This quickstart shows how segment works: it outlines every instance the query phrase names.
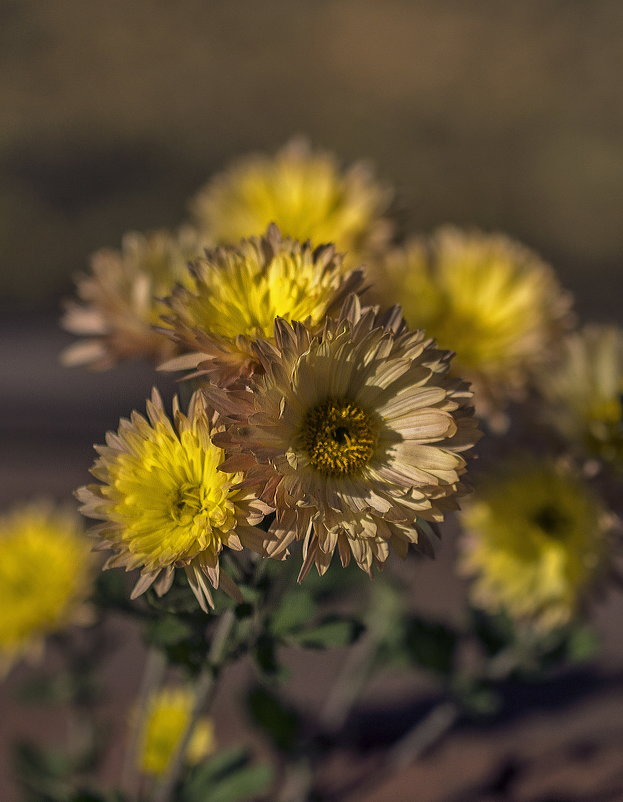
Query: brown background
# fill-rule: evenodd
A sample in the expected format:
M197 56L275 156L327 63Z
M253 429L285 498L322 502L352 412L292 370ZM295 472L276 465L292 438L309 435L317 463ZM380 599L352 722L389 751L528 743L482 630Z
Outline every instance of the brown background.
M397 187L395 207L403 230L427 230L445 221L503 229L541 251L575 292L581 316L620 322L623 188L623 5L616 0L503 2L492 0L384 0L276 0L212 3L197 0L88 3L83 0L5 1L0 2L0 367L0 502L3 507L36 494L65 498L85 480L93 443L133 407L140 407L154 378L152 372L131 366L104 376L61 370L56 354L71 339L56 329L58 300L71 291L70 275L85 266L88 253L103 245L117 245L124 230L176 225L184 218L187 199L209 175L246 150L274 149L298 132L350 160L370 158L383 179ZM623 740L623 648L620 643L621 597L614 596L595 613L605 648L597 666L562 677L545 688L518 690L508 712L492 728L461 727L436 753L366 798L367 802L485 802L489 799L571 802L623 800L621 745ZM431 691L419 678L390 674L373 686L367 709L351 725L381 735L394 719L410 715ZM453 574L451 536L437 562L419 567L414 592L417 604L449 618L459 610L463 588ZM123 716L139 676L142 656L136 634L115 624L122 648L110 658L110 718ZM64 721L61 714L23 714L12 700L19 672L1 689L1 744L18 732L43 730L52 738ZM340 656L293 655L293 694L308 706L320 698ZM240 722L231 713L233 696L247 669L239 668L217 711L219 735L224 744L241 738ZM492 792L496 773L520 765L506 791ZM0 767L0 800L14 800L4 758ZM335 771L346 772L355 759L346 754Z

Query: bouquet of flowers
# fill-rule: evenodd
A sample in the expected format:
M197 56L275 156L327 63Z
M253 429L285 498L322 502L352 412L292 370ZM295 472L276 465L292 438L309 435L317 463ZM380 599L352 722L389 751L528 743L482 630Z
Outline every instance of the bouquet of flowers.
M8 514L0 528L1 665L7 669L21 657L40 655L47 636L61 647L64 668L43 685L75 709L82 736L62 753L22 744L17 766L29 799L124 801L346 800L418 757L464 716L488 715L503 704L502 683L510 677L541 676L591 654L595 643L585 623L592 595L615 578L619 528L615 487L623 462L623 334L614 326L575 328L571 297L539 256L503 235L445 226L429 236L399 236L392 215L392 194L363 163L344 170L335 158L297 139L272 156L252 155L211 180L191 202L191 219L177 230L126 234L120 249L95 253L88 273L77 278L77 298L68 303L62 325L80 337L62 356L64 364L102 370L141 357L177 381L177 393L165 403L154 386L144 412L135 411L95 447L94 482L75 491L82 514L93 520L94 555L70 513L34 503ZM422 720L411 721L374 770L338 787L323 773L343 725L373 675L394 664L430 673L439 681L440 701ZM129 721L123 771L112 789L102 790L93 780L104 746L93 715L99 691L93 681L104 648L100 622L113 610L128 615L141 629L147 644L144 679ZM469 599L461 623L450 624L413 612L408 593L418 574L417 553L432 556L449 513L458 547L457 571L469 579ZM218 720L205 718L232 663L251 657L257 676L245 699L248 716L269 742L272 764L258 761L247 749L217 749ZM290 701L282 656L286 647L349 649L320 710L311 718ZM103 565L94 554L109 552Z

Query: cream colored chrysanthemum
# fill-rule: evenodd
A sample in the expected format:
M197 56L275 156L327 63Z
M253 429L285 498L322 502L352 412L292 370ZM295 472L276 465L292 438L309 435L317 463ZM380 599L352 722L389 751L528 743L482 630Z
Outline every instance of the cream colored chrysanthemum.
M69 302L62 323L71 333L87 337L85 341L76 343L65 350L62 356L64 364L71 366L84 364L94 369L107 369L119 362L134 357L142 357L158 362L170 357L176 352L172 341L154 329L164 309L160 299L170 293L176 283L186 283L189 277L188 262L200 253L198 235L188 226L175 235L165 231L158 231L147 234L129 233L123 238L121 251L106 249L96 252L91 259L92 273L77 278L77 291L80 302Z
M93 572L93 559L90 544L80 529L75 514L44 502L21 505L0 519L0 665L0 675L21 657L39 657L43 649L45 637L63 630L73 624L87 624L91 619L91 612L87 602L92 588Z
M543 373L541 380L542 391L549 402L546 414L550 421L564 436L587 456L605 460L618 466L623 466L623 331L617 327L592 325L570 336L565 343L562 359L558 365Z
M607 533L612 521L600 501L585 482L569 470L546 461L524 460L513 465L500 475L491 478L479 487L461 515L466 532L461 563L462 570L474 578L471 590L474 603L492 613L504 610L518 621L527 621L544 630L568 623L578 611L581 602L603 565L608 553Z
M191 352L169 362L162 367L169 370L195 368L222 384L253 371L257 365L257 358L251 346L253 339L271 337L275 318L304 321L318 327L329 310L340 304L349 292L359 289L364 277L358 269L344 276L341 266L341 258L330 245L314 249L309 243L301 244L290 239L283 239L275 226L270 226L264 237L244 240L235 247L225 247L206 252L206 257L192 266L193 283L189 288L178 287L167 302L172 312L164 319L171 328L170 335L186 350Z
M232 244L243 238L261 235L270 223L277 224L285 236L301 241L310 240L318 244L331 242L348 254L348 264L355 265L362 253L380 248L388 239L391 229L389 221L383 217L391 195L374 180L370 170L364 164L356 164L344 172L333 155L320 151L313 151L305 141L294 140L272 156L258 154L243 158L224 173L216 176L199 192L191 206L197 226L213 244Z
M261 487L261 497L277 510L268 551L273 557L283 553L294 539L304 539L302 578L314 563L322 574L328 567L336 547L345 566L353 555L358 565L367 572L387 559L390 543L403 556L410 542L429 548L424 533L431 530L423 521L441 521L444 510L453 508L466 461L459 453L468 449L478 440L466 383L446 377L451 354L436 349L422 331L407 331L396 308L383 315L372 309L362 311L357 296L350 296L337 319L327 319L321 332L315 334L302 324L276 320L274 344L261 340L254 345L264 372L249 381L250 392L235 392L207 386L204 391L226 417L227 430L214 438L229 454L224 469L244 471L247 484Z
M141 737L138 769L146 774L158 776L166 771L173 755L188 725L193 710L194 696L191 690L185 687L169 687L161 690L149 699L145 724ZM213 722L207 717L200 717L194 728L185 755L186 763L193 766L215 751L215 738Z
M456 351L453 372L473 382L477 414L486 415L498 411L509 397L520 397L530 372L545 361L567 325L570 299L561 289L552 270L531 251L502 235L465 232L446 226L438 231L428 240L416 239L391 253L379 269L379 289L384 297L402 305L409 325L423 328L438 340L440 346Z
M176 398L173 403L173 425L166 415L159 395L154 388L151 401L146 402L149 421L134 411L130 420L121 420L118 433L108 432L105 446L95 446L100 455L91 471L102 484L93 484L79 489L77 493L84 515L103 520L92 532L104 540L102 547L116 552L104 567L126 566L126 570L141 568L141 575L133 591L133 599L153 584L159 596L170 588L176 567L182 567L203 610L213 603L206 579L235 597L238 593L229 576L219 570L219 554L224 547L240 551L244 546L260 551L265 533L255 528L267 509L248 492L235 487L240 476L221 472L222 451L211 443L210 415L200 395L193 395L187 416L181 412Z

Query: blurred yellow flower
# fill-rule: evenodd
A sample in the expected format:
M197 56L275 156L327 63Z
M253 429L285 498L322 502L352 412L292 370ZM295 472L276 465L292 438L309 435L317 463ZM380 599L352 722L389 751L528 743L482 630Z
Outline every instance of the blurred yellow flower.
M567 469L547 461L543 462L531 459L517 462L500 475L476 485L476 491L460 515L466 531L461 560L462 571L473 577L471 592L474 603L490 612L507 611L514 619L532 622L537 628L545 630L565 624L573 618L607 558L609 541L608 534L612 519L585 481Z
M568 337L565 343L562 359L557 365L542 374L541 384L544 395L549 403L546 414L551 423L572 443L588 456L605 460L620 467L623 463L623 331L617 327L592 325Z
M207 251L205 257L192 266L192 283L190 287L179 287L167 301L171 311L164 319L171 328L171 336L190 352L161 366L168 370L196 368L221 384L253 371L258 362L251 344L257 337L272 338L275 317L309 322L312 326L319 326L327 312L339 305L348 293L361 287L363 276L357 269L345 275L341 267L341 258L331 246L317 248L282 238L276 226L270 226L264 237L244 240L234 247L223 247Z
M192 205L196 226L215 244L232 244L243 238L262 235L270 223L277 224L285 236L301 241L312 240L315 244L334 243L340 251L348 251L348 264L354 265L360 252L379 248L387 239L391 230L388 220L383 217L390 198L388 191L375 182L370 170L364 164L357 164L343 171L334 156L322 151L313 151L304 140L293 140L273 156L259 154L247 156L236 163L225 172L216 176L199 192Z
M157 231L146 234L132 232L124 235L121 250L103 249L93 255L91 261L92 273L77 277L77 291L80 301L69 301L62 323L68 331L88 338L68 347L62 355L62 362L69 366L84 364L94 369L106 369L125 359L141 357L158 362L175 354L175 347L172 341L154 329L164 309L159 299L171 292L176 283L187 283L189 279L188 262L200 253L198 236L189 226L174 235L166 231Z
M192 397L187 416L181 412L176 398L173 403L173 425L166 415L160 396L154 388L151 401L147 402L148 420L133 411L130 420L121 420L118 433L108 432L105 446L95 446L100 456L91 471L101 483L80 488L77 492L83 514L104 521L93 529L103 541L102 546L115 552L104 567L126 566L126 570L141 568L141 575L132 594L133 599L154 584L157 594L165 594L171 586L176 565L183 568L203 610L213 603L207 581L237 597L236 588L228 575L219 571L219 555L223 547L240 550L245 546L261 551L265 533L254 528L267 510L246 490L236 487L240 476L219 471L223 452L211 443L211 417L199 392Z
M92 587L93 571L93 558L90 544L79 527L75 514L45 502L37 502L17 507L0 519L0 668L0 675L22 656L35 658L41 655L45 637L63 630L73 624L87 624L91 619L91 612L87 602Z
M162 689L148 700L148 709L139 751L139 768L143 773L156 776L163 774L167 769L170 761L189 723L192 714L194 699L192 691L184 687L171 687ZM186 762L190 765L195 765L215 751L215 736L212 720L206 717L201 717L195 726L185 756Z
M401 303L409 326L425 329L441 346L456 351L453 372L473 382L477 414L493 414L501 409L508 398L519 396L526 384L529 373L546 359L551 348L559 339L566 325L571 298L562 291L552 270L531 251L502 235L463 231L445 226L433 234L430 240L414 239L404 248L393 251L379 268L379 289L385 300Z

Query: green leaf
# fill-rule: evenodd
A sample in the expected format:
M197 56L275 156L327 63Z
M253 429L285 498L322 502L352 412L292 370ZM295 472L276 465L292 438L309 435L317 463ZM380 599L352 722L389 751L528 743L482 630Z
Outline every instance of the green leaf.
M275 635L284 635L297 630L306 625L314 616L316 609L316 604L310 591L305 588L300 587L285 595L280 604L278 609L270 619L270 628Z
M290 641L306 648L321 649L348 646L355 642L366 629L361 622L355 619L330 616L316 626L298 633L293 633L290 637Z
M259 764L242 769L222 780L210 789L209 796L203 796L196 802L246 802L256 799L264 794L272 783L274 778L274 772L270 766L263 764Z
M218 781L248 764L250 757L248 750L242 747L220 751L196 768L193 773L193 782L196 781L200 784L213 783Z
M567 642L567 651L568 659L572 662L583 662L594 657L598 651L600 644L598 634L588 627L578 627L570 632Z
M192 637L194 633L191 625L176 615L166 614L151 621L145 631L145 636L148 642L153 645L161 648L176 645Z
M405 638L405 648L412 661L420 667L435 673L446 676L451 674L454 664L454 660L458 639L458 633L441 623L428 621L419 617L411 617L407 623Z
M65 672L61 672L53 676L40 675L23 683L19 690L19 698L22 702L34 705L68 703L74 696L70 677Z
M514 642L515 638L515 631L511 618L505 614L490 615L479 609L470 608L471 628L481 644L485 652L490 656L494 656Z
M267 690L258 686L250 691L247 701L249 712L254 721L269 737L277 749L287 752L293 751L297 746L301 725L300 717L296 711L282 700Z

